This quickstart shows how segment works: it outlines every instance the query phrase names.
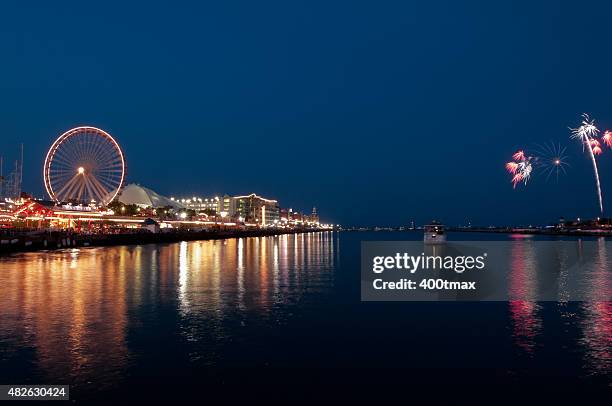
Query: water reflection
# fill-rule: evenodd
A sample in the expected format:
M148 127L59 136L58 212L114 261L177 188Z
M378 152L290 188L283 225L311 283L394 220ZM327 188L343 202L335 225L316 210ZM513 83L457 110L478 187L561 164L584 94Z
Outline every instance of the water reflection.
M427 351L434 349L427 328L441 337L453 334L452 328L467 329L475 316L502 327L477 343L499 348L510 340L522 355L523 368L545 365L551 360L542 355L549 350L564 361L579 359L579 367L590 374L604 375L611 369L612 311L610 302L596 301L609 285L609 253L603 241L591 252L577 242L572 248L590 259L588 292L594 292L593 301L581 303L568 302L566 281L573 268L566 252L553 257L561 303L537 303L534 299L542 288L538 274L543 256L529 238L513 241L505 252L511 268L509 288L524 299L509 302L507 314L501 310L505 304L484 303L472 314L459 315L455 310L445 319L440 304L402 303L368 305L360 303L358 294L360 241L361 235L340 236L336 233L306 234L140 246L97 248L17 255L0 259L0 341L1 381L8 383L66 382L75 385L93 382L101 389L142 373L180 376L202 366L228 366L259 365L262 359L284 358L287 351L294 351L290 363L303 348L307 350L303 363L325 350L328 358L339 352L358 361L359 337L374 334L423 345ZM416 320L407 330L395 329L389 315L409 325L412 316ZM270 339L265 333L282 337L274 342L285 348L269 346ZM450 317L466 317L455 323L449 323ZM324 327L319 331L304 331L313 326ZM426 324L432 314L437 326ZM369 331L377 325L383 333ZM449 309L458 303L445 303ZM325 349L319 343L332 344Z
M135 273L126 273L126 263L139 263L138 251L129 251L124 248L110 253L101 249L92 249L85 254L78 250L41 254L26 254L1 262L0 283L2 287L0 306L2 310L0 335L3 345L2 361L21 355L19 351L30 349L35 352L29 362L35 363L43 379L61 377L64 381L85 382L97 374L115 375L126 366L128 351L125 340L127 321L128 296L134 293L130 287L135 285L138 277Z
M608 301L591 301L581 303L580 306L583 313L583 317L581 322L583 335L580 341L585 348L585 368L589 374L611 373L612 369L612 302ZM609 283L609 270L608 266L609 262L607 246L606 242L604 238L600 238L597 242L596 256L594 261L595 265L592 270L593 276L588 280L592 283L588 291L593 292L599 292L610 288Z
M95 381L100 390L124 374L134 356L129 336L161 324L167 329L177 329L185 343L204 341L207 345L189 352L190 359L213 363L217 358L217 349L228 336L238 334L233 329L236 321L247 322L251 313L261 317L267 314L278 320L287 316L277 309L282 305L300 303L309 294L330 290L335 252L333 233L311 233L307 234L211 241L183 242L178 244L112 247L25 254L4 258L0 261L1 309L0 327L1 359L4 364L30 365L19 379L16 373L2 378L46 382L69 382L74 385ZM171 317L161 320L161 313L173 314L175 308L178 319ZM152 336L168 334L158 329L150 332ZM168 345L182 346L179 341Z
M509 288L510 298L517 297L533 299L537 296L537 274L536 253L533 244L528 241L514 241L511 246L511 267ZM509 300L509 309L512 322L512 328L514 343L517 346L528 354L533 355L536 344L536 337L540 333L542 326L542 322L538 314L541 308L540 305L533 300Z
M511 323L513 343L519 350L533 358L538 347L543 345L543 334L544 310L554 308L561 320L563 330L554 342L561 347L559 351L567 351L567 347L575 344L566 336L572 336L572 331L577 325L581 328L577 343L583 358L582 367L587 374L604 375L609 374L612 369L612 303L608 300L611 296L610 261L608 254L609 243L601 237L595 242L578 240L572 243L565 242L551 247L554 249L537 248L532 241L518 239L511 243L510 256L510 297L518 297L522 300L510 300L508 306ZM568 283L572 272L581 272L579 289L586 293L584 302L569 302L570 293ZM557 303L536 302L536 298L546 289L556 290L559 299ZM544 271L554 275L541 275ZM548 311L548 318L554 315Z

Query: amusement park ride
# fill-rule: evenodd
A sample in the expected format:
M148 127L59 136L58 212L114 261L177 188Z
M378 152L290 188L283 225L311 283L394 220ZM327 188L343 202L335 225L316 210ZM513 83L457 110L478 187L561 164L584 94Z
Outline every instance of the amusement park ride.
M124 154L121 148L114 138L107 132L94 127L82 126L70 130L64 133L53 143L46 156L44 164L43 175L46 190L50 198L57 203L68 202L88 205L93 203L104 207L115 198L124 184L126 172L126 164Z
M51 200L50 202L22 198L21 193L21 178L23 158L16 163L16 172L9 177L9 183L0 175L0 184L3 194L3 201L0 208L0 222L4 226L19 219L25 222L25 227L41 228L43 223L62 228L81 228L81 223L86 222L89 226L92 222L104 220L130 223L135 221L129 219L113 218L113 213L105 208L117 195L121 190L125 181L126 165L124 153L115 139L107 132L95 127L82 126L71 129L60 135L51 146L44 161L43 176L45 188Z

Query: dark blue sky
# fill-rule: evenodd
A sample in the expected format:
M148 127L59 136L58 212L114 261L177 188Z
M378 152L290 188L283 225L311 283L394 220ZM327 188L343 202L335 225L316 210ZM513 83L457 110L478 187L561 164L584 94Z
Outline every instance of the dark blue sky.
M316 203L325 220L346 224L396 224L440 218L449 223L545 223L559 216L596 216L598 212L592 170L579 145L568 140L567 126L575 124L581 112L590 112L602 126L612 127L612 62L610 25L612 7L603 2L577 5L550 1L320 2L312 1L171 3L47 2L0 6L0 154L15 160L19 142L26 142L25 189L43 195L41 169L45 151L58 134L73 126L87 124L100 127L114 134L127 152L129 179L168 195L257 193L279 199L283 206L309 210ZM515 149L553 140L569 146L571 169L558 183L535 178L530 185L513 190L503 166ZM607 150L600 160L604 198L612 211L612 150Z

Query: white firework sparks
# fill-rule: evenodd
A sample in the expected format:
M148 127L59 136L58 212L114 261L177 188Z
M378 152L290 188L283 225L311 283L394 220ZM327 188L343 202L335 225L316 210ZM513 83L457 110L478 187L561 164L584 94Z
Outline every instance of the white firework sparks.
M508 162L505 166L507 171L512 175L511 181L515 189L517 184L523 182L526 186L531 176L533 169L533 164L534 158L530 156L527 156L523 150L518 150L513 156L513 161Z
M570 128L571 132L571 138L580 140L584 150L585 148L588 152L593 164L595 176L601 214L603 215L603 201L598 169L597 162L595 156L594 148L594 141L597 142L596 138L600 130L595 125L595 121L588 116L585 112L582 116L582 120L581 125L577 128ZM596 149L600 147L596 146Z

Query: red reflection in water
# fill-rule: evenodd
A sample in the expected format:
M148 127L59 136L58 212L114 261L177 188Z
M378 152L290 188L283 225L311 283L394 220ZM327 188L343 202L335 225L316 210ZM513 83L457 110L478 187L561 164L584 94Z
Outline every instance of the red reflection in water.
M512 333L515 344L526 352L531 354L535 351L536 343L536 337L539 333L542 327L541 320L537 317L537 313L540 308L537 303L528 301L515 301L509 301L509 306L513 327Z
M609 373L612 371L612 302L585 302L583 305L586 317L583 323L583 337L581 341L585 346L585 365L587 370L592 374Z
M533 300L524 300L527 299L535 299L537 286L535 276L536 268L534 248L527 242L517 241L512 244L511 255L511 265L509 287L509 295L511 299L509 303L509 309L512 322L512 334L514 342L517 346L529 354L533 354L536 346L536 337L540 333L542 326L541 320L538 316L538 312L541 307Z
M610 266L607 250L608 245L604 238L600 238L597 243L596 256L590 280L589 290L595 300L581 304L585 316L582 322L583 334L581 342L585 347L585 367L590 374L608 374L612 369L612 301L596 301L602 297L611 297Z

